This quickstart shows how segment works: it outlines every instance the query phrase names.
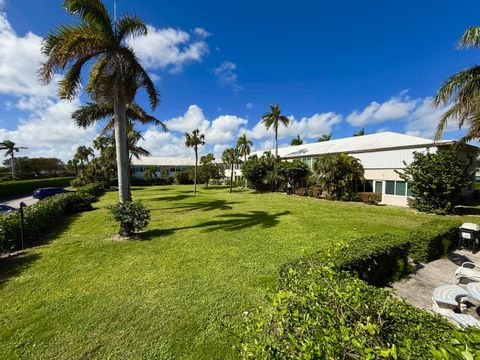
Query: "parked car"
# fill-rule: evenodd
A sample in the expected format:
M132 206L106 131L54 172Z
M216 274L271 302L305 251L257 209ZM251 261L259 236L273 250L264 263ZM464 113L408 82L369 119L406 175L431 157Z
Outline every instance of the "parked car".
M7 213L13 212L19 210L9 205L5 204L0 204L0 213L4 214Z
M63 188L57 187L45 187L47 188L42 188L36 189L33 193L33 198L41 200L41 199L58 194L72 192Z

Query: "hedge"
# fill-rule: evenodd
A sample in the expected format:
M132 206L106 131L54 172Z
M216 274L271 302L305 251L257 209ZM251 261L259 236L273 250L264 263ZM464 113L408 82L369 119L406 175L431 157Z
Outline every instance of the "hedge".
M390 290L375 287L343 271L339 271L328 265L313 267L307 264L305 273L290 269L283 280L283 288L272 295L266 305L262 305L246 315L244 325L239 330L241 356L246 359L376 359L380 358L399 359L477 359L479 355L480 329L458 330L444 318L416 308L395 297Z
M408 261L409 245L408 239L388 234L376 234L357 238L346 244L341 245L341 249L335 253L338 254L333 257L335 266L339 269L351 272L355 274L361 279L375 286L384 286L405 276L409 271ZM283 287L283 280L291 269L304 274L311 266L322 266L325 262L325 255L323 250L311 256L307 256L282 265L279 271L279 286Z
M435 219L424 224L412 231L409 236L410 248L410 257L418 262L428 262L439 258L446 255L450 252L455 249L458 243L459 229L462 221L456 220Z
M65 193L46 198L24 209L24 239L25 245L32 245L40 242L42 238L52 232L64 219L67 215L87 210L91 208L91 204L99 194L97 186L92 186L76 193ZM19 248L21 243L21 218L19 212L11 212L0 217L0 252L5 251L11 251Z
M24 194L32 193L35 189L45 187L63 187L70 186L70 182L75 178L69 177L63 177L59 178L51 178L43 179L25 180L4 182L0 182L0 198L19 195L26 195Z

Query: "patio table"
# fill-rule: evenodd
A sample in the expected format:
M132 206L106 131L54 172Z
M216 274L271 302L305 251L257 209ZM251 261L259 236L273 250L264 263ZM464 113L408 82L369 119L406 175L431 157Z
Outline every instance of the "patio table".
M468 284L467 285L467 291L469 292L469 296L476 300L480 302L480 282L472 282Z

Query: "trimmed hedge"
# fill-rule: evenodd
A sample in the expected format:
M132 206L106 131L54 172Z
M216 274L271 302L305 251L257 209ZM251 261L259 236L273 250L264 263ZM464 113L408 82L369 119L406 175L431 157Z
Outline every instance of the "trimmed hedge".
M76 193L67 193L55 195L44 199L24 209L24 241L26 245L32 245L40 242L42 238L50 233L64 220L65 216L75 213L91 209L91 202L99 195L98 188L92 186ZM0 217L0 252L5 251L11 251L20 247L21 241L21 219L20 212L11 212Z
M446 255L450 252L455 249L458 243L459 229L462 221L456 220L435 219L422 225L411 232L409 236L410 248L410 257L418 262L428 262L439 258Z
M51 178L43 179L25 180L4 182L0 182L0 198L12 196L21 195L27 194L33 192L35 189L45 187L63 187L70 186L71 181L75 178L72 177L64 177L60 178Z
M374 235L364 236L353 240L347 244L342 244L341 249L333 259L335 267L355 274L361 279L375 286L384 286L405 276L410 270L408 264L409 243L408 239L388 234L376 234ZM283 288L283 281L287 276L288 272L292 268L301 273L306 273L307 269L313 266L322 266L325 262L325 253L322 251L311 256L307 256L282 265L279 271L279 286Z
M444 318L416 308L395 297L390 290L377 288L343 271L336 270L331 265L311 266L307 263L305 272L300 273L294 269L290 269L283 280L284 287L271 296L266 305L262 305L246 316L245 324L238 333L241 345L240 350L243 359L377 359L381 358L398 359L442 359L446 358L473 359L479 357L480 329L458 330Z

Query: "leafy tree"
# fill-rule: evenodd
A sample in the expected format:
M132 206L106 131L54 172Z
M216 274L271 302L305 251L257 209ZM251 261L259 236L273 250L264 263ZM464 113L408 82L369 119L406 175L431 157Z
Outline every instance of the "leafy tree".
M210 179L221 179L224 175L224 171L223 167L219 164L215 162L215 158L213 154L210 153L200 158L200 165L198 169L197 175L199 182L204 182L207 189Z
M321 185L329 198L343 200L349 200L349 196L353 192L354 186L357 181L364 182L364 168L358 159L344 153L338 154L325 154L318 157L313 164L313 170L317 179L317 183Z
M437 106L446 105L451 105L443 114L440 118L435 137L437 141L440 139L445 127L450 120L456 120L460 128L466 123L468 124L468 131L461 141L467 141L480 138L480 104L479 100L480 86L480 65L474 65L451 76L443 83L435 96L432 103ZM478 48L480 45L480 27L470 27L464 32L457 45L458 48Z
M454 149L440 150L435 153L426 153L414 152L414 161L402 171L397 171L400 177L406 181L409 189L415 195L415 200L410 202L410 205L421 211L443 214L453 212L455 206L459 203L461 194L461 189L467 186L473 179L473 174L469 172L469 165L467 160L459 159Z
M231 168L230 179L230 193L232 193L233 182L234 166L239 160L240 155L238 149L236 148L227 148L229 149L225 149L222 155L222 160L225 164L229 164Z
M254 144L247 138L246 134L242 134L237 141L236 145L239 152L240 157L244 157L243 158L245 162L247 160L247 156L250 155L251 148L250 147ZM245 177L245 187L247 187L247 180Z
M279 161L278 157L273 156L270 152L266 152L260 158L256 155L251 156L248 160L243 163L241 168L243 176L247 179L250 185L256 190L260 191L269 190L273 191L275 187L275 182L279 180L278 174L276 174L276 165Z
M276 105L269 105L270 111L264 114L261 121L266 127L268 130L271 127L273 127L275 134L275 156L278 157L278 128L281 123L287 128L291 120L289 118L281 114L280 104Z
M317 141L318 142L330 141L332 138L332 134L322 134Z
M151 180L155 178L156 178L156 174L155 167L150 165L151 166L146 166L144 170L144 179L147 180Z
M25 147L20 147L16 146L16 144L10 140L4 140L4 141L0 143L0 150L5 150L5 157L10 157L11 161L11 171L12 179L16 178L15 177L15 152L17 152L18 153L20 149L28 149Z
M292 161L284 161L280 162L276 165L277 169L277 172L285 181L290 183L294 188L303 184L310 173L310 169L307 164L299 160Z
M199 129L195 129L191 134L189 133L185 133L185 139L186 137L185 145L194 149L195 156L194 179L194 194L196 194L197 175L198 157L198 146L204 145L205 143L205 136L204 134L200 134L200 130Z
M41 79L46 85L53 80L56 71L65 75L59 84L59 95L61 99L72 100L76 97L81 88L81 80L82 70L90 62L88 82L85 87L86 91L96 103L113 103L115 118L115 132L117 168L119 191L119 200L122 204L130 200L128 155L127 144L127 128L126 111L128 104L134 103L135 94L139 88L145 88L151 107L155 109L159 102L159 95L151 78L143 68L131 47L127 46L127 40L134 36L147 35L147 26L136 16L124 15L113 22L102 0L65 0L63 4L67 13L80 19L78 24L59 26L44 39L42 49L47 58L40 70Z
M301 140L300 136L298 133L297 137L292 139L291 144L292 146L296 146L301 145L303 144L303 140Z
M360 129L351 136L355 136L354 137L366 135L365 129L363 128Z
M86 145L82 145L77 148L76 154L75 152L74 158L79 161L81 165L84 165L84 163L89 164L90 160L90 157L94 158L94 150L90 147L84 146Z

